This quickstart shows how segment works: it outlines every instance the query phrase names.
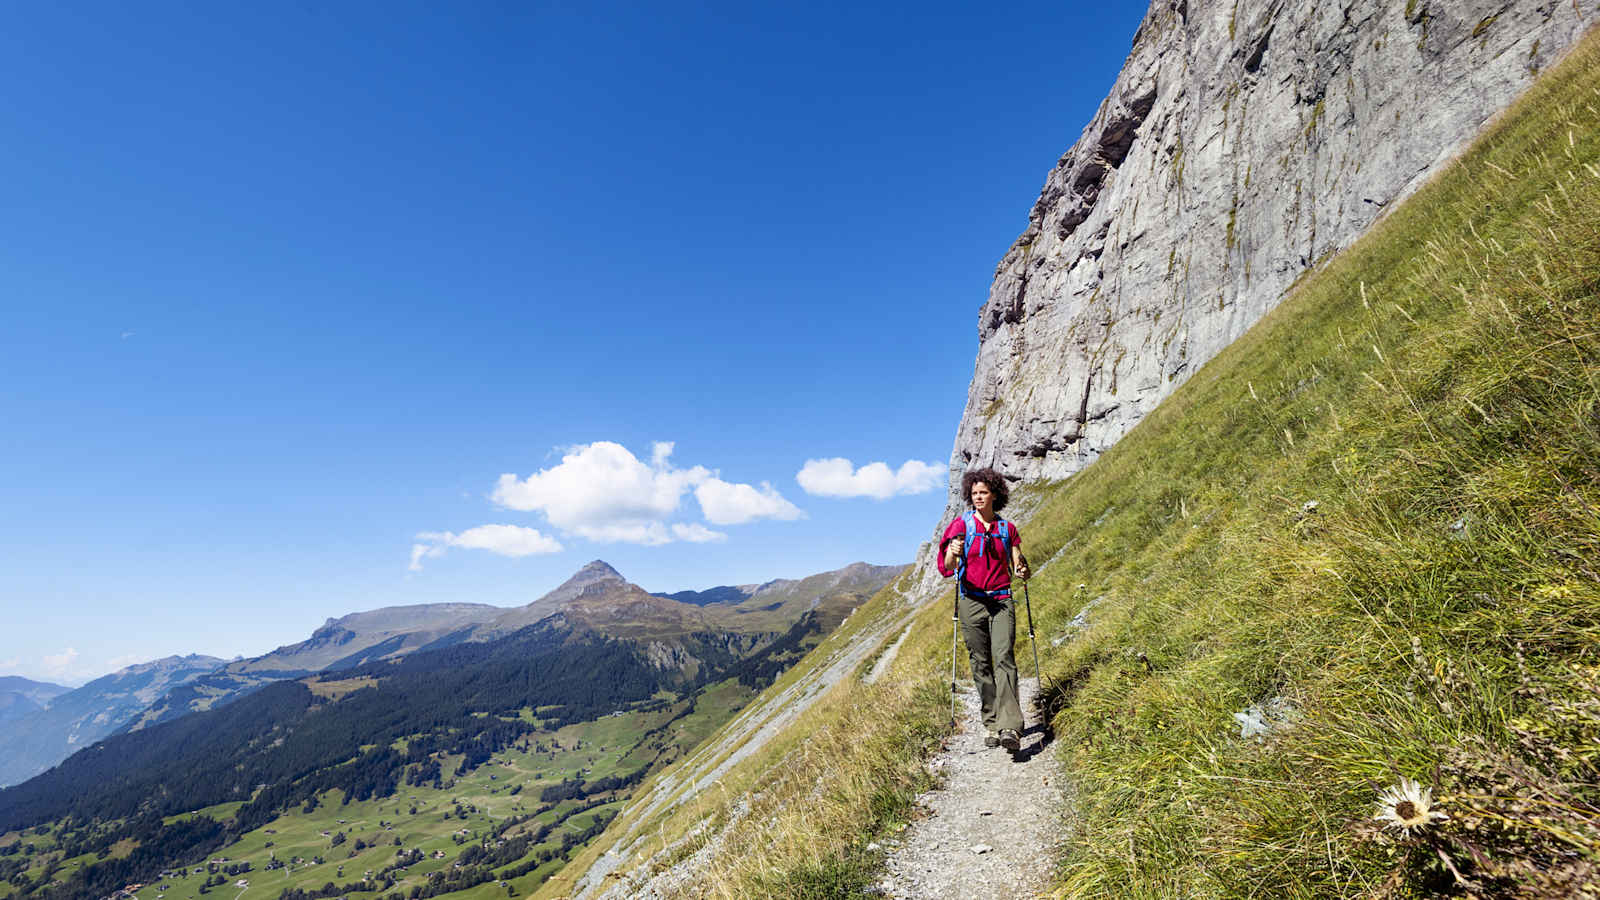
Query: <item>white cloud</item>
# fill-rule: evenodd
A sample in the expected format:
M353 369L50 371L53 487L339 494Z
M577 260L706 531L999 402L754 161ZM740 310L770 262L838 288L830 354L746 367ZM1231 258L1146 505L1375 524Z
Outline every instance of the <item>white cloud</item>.
M676 541L705 542L726 540L727 535L700 524L671 523L687 493L693 492L706 521L713 525L741 524L764 518L793 520L805 514L764 481L759 487L726 482L705 466L678 468L671 463L673 442L655 442L648 463L618 443L601 441L568 449L558 464L520 479L516 474L501 474L490 497L496 504L513 510L541 512L559 531L595 541L658 545Z
M76 649L69 647L57 654L47 654L40 659L46 673L53 677L60 677L65 676L79 657L79 653Z
M723 542L729 537L724 533L711 530L698 523L672 525L672 532L680 540L697 543Z
M796 476L797 481L808 494L840 498L867 497L883 500L894 496L923 493L938 488L948 475L946 467L910 459L894 471L884 462L872 462L855 469L850 461L844 458L808 459Z
M489 524L468 529L458 534L450 532L425 532L417 535L417 542L412 547L409 567L410 571L421 571L423 559L441 557L450 547L486 550L503 556L516 557L560 552L563 548L559 542L535 529L505 524Z
M746 484L733 484L711 477L695 487L695 496L707 521L717 525L735 525L766 518L785 520L803 519L805 513L778 493L768 482L762 482L759 488Z
M668 462L674 444L664 441L654 444L648 465L618 443L601 441L569 449L559 464L519 480L515 474L501 474L491 496L496 504L518 511L541 511L556 528L594 540L650 544L667 543L673 538L663 522L677 510L684 492L711 477L712 472L700 466L678 470Z
M623 521L588 525L576 532L592 541L608 543L630 543L648 546L656 546L673 542L672 533L664 522L656 521L627 520Z

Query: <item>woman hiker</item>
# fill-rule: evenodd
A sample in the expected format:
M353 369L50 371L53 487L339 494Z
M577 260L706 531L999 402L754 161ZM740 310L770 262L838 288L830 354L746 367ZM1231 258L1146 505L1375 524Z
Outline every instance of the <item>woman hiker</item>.
M1013 752L1020 748L1020 734L1024 726L1019 700L1017 670L1014 657L1015 608L1010 595L1012 572L1026 581L1030 573L1020 547L1020 536L1016 526L998 517L1010 494L1002 476L991 467L967 471L962 480L962 494L971 508L944 529L937 566L942 576L961 575L957 608L972 674L980 696L986 747L1001 746Z

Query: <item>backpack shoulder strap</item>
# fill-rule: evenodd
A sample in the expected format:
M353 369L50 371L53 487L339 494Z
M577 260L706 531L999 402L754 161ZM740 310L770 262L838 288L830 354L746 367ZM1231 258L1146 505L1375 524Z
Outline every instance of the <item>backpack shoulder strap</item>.
M1008 569L1010 565L1011 535L1011 528L1008 522L1003 519L998 519L996 523L996 528L1003 545L1005 553L1005 561Z

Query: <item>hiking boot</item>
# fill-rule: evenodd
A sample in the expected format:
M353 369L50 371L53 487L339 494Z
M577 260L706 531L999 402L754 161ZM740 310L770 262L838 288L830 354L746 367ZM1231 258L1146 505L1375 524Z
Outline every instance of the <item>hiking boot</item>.
M1009 751L1014 752L1020 749L1020 737L1017 731L1010 729L1002 729L999 734L998 741L999 745Z
M991 731L986 733L984 740L984 746L987 748L993 748L1000 745L1001 741L1000 736L995 732Z

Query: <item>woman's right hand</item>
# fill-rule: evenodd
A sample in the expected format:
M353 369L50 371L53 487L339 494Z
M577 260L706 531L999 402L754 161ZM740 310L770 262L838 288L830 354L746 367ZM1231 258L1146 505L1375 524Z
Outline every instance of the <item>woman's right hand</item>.
M962 557L962 553L964 549L964 538L954 538L946 544L945 557L945 568L955 568Z

